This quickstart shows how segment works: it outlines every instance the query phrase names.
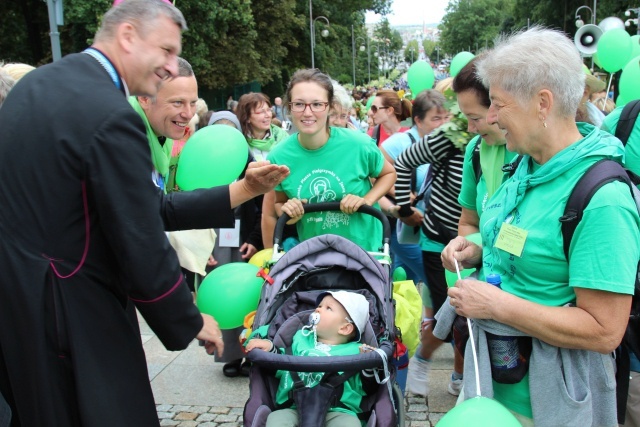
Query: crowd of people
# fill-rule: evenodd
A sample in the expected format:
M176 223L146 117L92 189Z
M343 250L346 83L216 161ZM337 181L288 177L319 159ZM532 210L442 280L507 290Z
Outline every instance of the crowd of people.
M420 343L408 366L407 392L428 397L432 355L444 343L454 344L454 361L447 391L463 400L481 394L497 399L525 426L544 425L616 426L626 414L626 427L640 427L638 356L630 353L629 401L625 409L617 406L614 352L625 332L640 256L640 217L626 184L612 181L596 192L580 220L566 257L559 222L572 187L593 164L605 158L640 173L640 120L625 147L614 136L621 112L604 93L605 82L585 72L577 48L562 32L536 27L514 34L469 62L457 75L408 98L395 89L349 91L318 69L300 69L292 75L285 92L276 98L255 91L227 101L225 110L212 112L198 95L197 77L187 59L179 57L185 21L179 10L163 0L126 0L106 12L91 48L40 68L19 64L0 65L0 125L5 132L0 155L8 159L0 173L6 184L2 189L0 264L6 272L0 284L0 322L13 327L0 329L0 425L45 425L54 418L61 425L158 425L137 323L136 309L168 349L181 350L197 337L230 378L250 374L246 351L274 350L273 342L258 339L243 348L238 341L244 327L221 331L213 317L198 312L191 292L201 275L228 263L249 261L260 250L272 247L277 218L288 215L285 250L320 234L338 234L372 252L380 250L383 229L376 219L356 212L364 205L379 209L390 219L392 268L403 267L422 293L423 315L419 323ZM185 192L176 181L179 155L194 133L208 126L232 126L244 136L247 145L246 166L230 185ZM339 316L337 342L355 353L363 320L354 318L348 305L353 296L339 294L318 299L319 310L331 309ZM197 269L186 264L173 248L172 231L194 229L209 246ZM470 138L460 145L445 129L456 113L464 116ZM340 201L340 212L304 213L308 203ZM518 363L500 365L499 343L510 342ZM467 348L466 318L473 319L474 343L480 349L477 362ZM448 286L445 270L476 269L473 275ZM237 228L239 238L233 245L215 238L226 228ZM279 412L269 424L277 426L281 417L297 419L290 411ZM500 274L500 286L487 283L493 274ZM449 110L452 93L461 113ZM478 363L480 376L469 375ZM334 425L347 425L340 415Z

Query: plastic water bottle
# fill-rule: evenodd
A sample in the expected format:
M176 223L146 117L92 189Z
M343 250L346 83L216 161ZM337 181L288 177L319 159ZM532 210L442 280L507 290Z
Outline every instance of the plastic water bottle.
M501 288L501 276L502 275L493 273L486 276L486 278L487 283L488 283L495 286L499 288Z
M488 343L492 369L494 373L494 377L503 375L508 375L506 371L516 368L519 363L519 350L517 337L507 336L500 336L492 334L488 334ZM501 287L501 278L500 274L489 274L486 278L487 283L491 284L499 288Z

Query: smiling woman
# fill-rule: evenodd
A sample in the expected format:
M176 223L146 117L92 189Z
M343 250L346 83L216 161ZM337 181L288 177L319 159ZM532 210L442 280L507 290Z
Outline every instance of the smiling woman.
M292 173L288 179L276 188L276 210L279 216L284 212L292 218L290 223L297 223L298 233L301 240L327 233L342 235L369 251L378 250L382 240L382 230L379 222L370 216L354 213L361 205L377 206L377 202L391 187L395 181L395 172L369 137L359 132L343 128L329 127L329 107L334 101L333 86L328 76L315 69L298 70L292 77L286 92L286 98L294 124L299 131L277 147L270 153L269 158L273 163L290 166ZM322 212L311 214L302 221L304 203L316 203L325 201L340 201L342 213ZM370 178L377 178L372 186Z
M498 273L502 279L501 287L470 279L459 280L447 293L455 301L457 313L474 319L474 337L490 350L479 358L480 376L488 379L483 384L492 388L494 398L520 417L524 425L572 425L617 426L613 352L624 336L640 256L639 217L627 184L609 181L594 193L572 238L570 249L566 253L558 219L563 215L567 200L577 182L594 164L604 159L622 164L625 151L618 140L590 124L575 122L574 115L584 91L585 80L580 54L572 41L559 31L534 27L504 39L476 63L477 74L489 89L491 103L486 115L487 125L504 129L508 149L519 154L520 161L513 166L513 174L498 187L480 214L478 227L483 238L480 246L458 236L442 251L442 262L448 270L455 271L455 261L464 266L481 265L480 279ZM504 341L515 342L514 354L520 363L505 363ZM472 375L465 378L465 399L477 395ZM550 413L545 402L568 402ZM465 359L470 364L472 353L466 352Z
M236 109L236 113L241 125L241 130L246 138L252 154L256 161L265 160L269 152L280 142L288 137L288 133L281 128L271 124L271 119L273 114L271 110L271 104L268 96L264 94L251 92L240 97Z

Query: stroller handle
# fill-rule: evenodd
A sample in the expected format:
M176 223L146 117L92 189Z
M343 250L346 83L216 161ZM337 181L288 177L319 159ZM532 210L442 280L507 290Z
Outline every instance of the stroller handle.
M359 371L366 369L380 368L384 365L381 356L376 352L371 352L354 355L344 356L311 357L307 356L296 356L280 354L257 350L253 350L247 353L247 358L253 363L263 368L275 370L283 370L301 372L326 372ZM393 348L391 342L385 341L380 346L387 356L388 364L391 364L393 359Z
M382 223L383 229L383 244L389 244L390 238L390 226L387 217L379 210L367 205L361 205L357 212L367 214L376 218ZM305 214L309 213L327 211L340 211L340 202L324 202L320 203L303 204ZM274 235L274 244L280 246L282 245L282 238L284 227L290 218L289 215L283 212L279 218L276 225Z

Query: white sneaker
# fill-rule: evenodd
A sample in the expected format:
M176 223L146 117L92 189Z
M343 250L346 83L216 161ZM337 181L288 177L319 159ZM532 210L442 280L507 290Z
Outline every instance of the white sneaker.
M463 385L463 379L454 379L452 373L450 381L447 388L448 393L455 396L459 396Z
M410 360L408 368L406 389L409 392L416 395L420 395L426 397L428 394L429 389L428 382L428 376L430 369L430 363L427 361L419 359L414 355Z

